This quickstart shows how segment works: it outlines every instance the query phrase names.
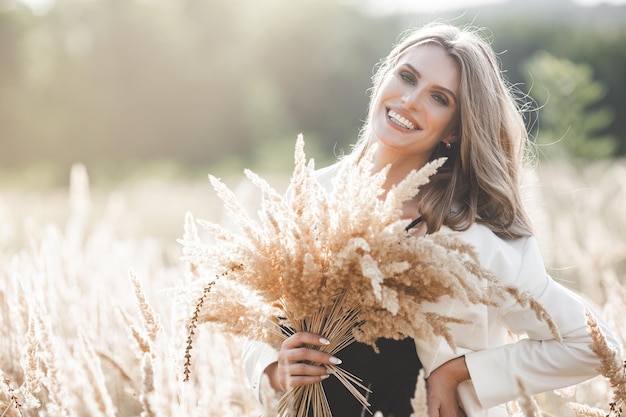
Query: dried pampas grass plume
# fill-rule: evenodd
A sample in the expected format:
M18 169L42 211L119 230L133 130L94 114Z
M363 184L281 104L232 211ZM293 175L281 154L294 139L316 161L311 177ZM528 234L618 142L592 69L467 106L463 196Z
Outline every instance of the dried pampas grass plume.
M454 350L454 341L448 329L449 323L470 324L464 320L427 311L423 302L435 303L443 297L454 298L465 304L497 305L497 300L512 297L517 301L529 302L540 318L550 320L549 315L525 295L493 285L497 278L480 266L474 249L455 233L439 232L423 236L412 235L406 229L412 219L403 219L403 204L414 196L446 160L436 160L413 172L386 193L382 189L388 168L373 174L373 165L367 156L357 163L346 159L338 164L332 185L321 183L312 160L306 162L303 137L299 135L296 145L294 170L286 197L279 194L262 178L246 169L245 174L261 192L261 205L256 217L250 215L232 192L219 180L211 175L210 180L227 213L239 230L235 232L215 223L198 221L213 238L211 245L201 242L188 214L183 239L183 258L198 278L189 286L189 297L195 301L187 326L184 374L188 381L194 335L200 323L213 323L226 332L278 346L291 333L305 331L321 334L336 344L327 348L335 352L357 340L375 348L378 338L402 339L407 337L426 340L442 336ZM288 391L279 404L279 416L303 416L312 408L317 416L331 416L321 383ZM334 374L364 406L368 405L358 378L335 366Z
M80 332L80 349L88 381L87 385L93 396L93 401L88 404L103 415L109 417L115 417L117 414L116 408L105 383L105 376L102 369L100 359L95 350L91 341L84 332Z
M188 326L188 334L187 338L185 351L184 374L184 380L185 382L189 380L191 363L191 352L190 352L193 347L193 339L198 322L198 318L201 310L204 305L205 298L207 297L210 292L213 282L204 288L202 297L200 298L195 307L192 318L190 320Z
M158 316L153 309L148 303L144 294L139 280L133 271L129 271L129 277L134 288L138 307L143 319L144 328L153 343L156 339L157 335L161 329L161 324Z
M566 404L568 408L575 412L576 416L583 417L607 417L607 413L603 410L598 408L588 406L588 405L570 402Z
M420 369L416 385L414 396L411 401L411 404L413 412L411 417L424 417L428 415L428 413L426 383L424 376L424 370Z
M3 391L7 390L6 391L8 397L10 401L4 409L0 417L4 417L6 415L12 415L8 413L10 413L12 409L15 411L15 415L19 415L21 417L24 415L22 411L23 406L18 399L16 391L11 384L11 380L5 377L3 380L4 387Z
M150 403L150 396L154 394L155 390L154 381L154 366L150 355L144 355L142 362L142 389L139 396L139 400L143 408L143 410L140 417L157 417Z
M591 348L596 355L600 360L601 364L597 371L608 379L613 392L613 400L609 405L610 410L607 416L622 416L622 408L626 402L626 362L622 361L616 348L610 345L591 311L586 310L585 315L587 319L587 325L592 339Z
M542 414L537 403L527 391L525 386L520 378L517 378L517 384L520 392L520 396L517 401L517 405L518 404L524 417L541 417Z
M40 350L37 331L37 325L34 317L29 318L27 334L25 336L27 344L26 348L23 352L23 357L21 363L24 373L24 381L21 390L24 396L24 403L25 408L36 408L40 406L40 401L33 395L41 391L42 381L43 374L41 370L39 356L39 350Z
M510 286L500 288L519 304L522 306L528 306L535 314L537 318L547 324L552 334L557 341L562 342L563 340L557 327L552 318L545 308L526 292L521 292L517 287Z

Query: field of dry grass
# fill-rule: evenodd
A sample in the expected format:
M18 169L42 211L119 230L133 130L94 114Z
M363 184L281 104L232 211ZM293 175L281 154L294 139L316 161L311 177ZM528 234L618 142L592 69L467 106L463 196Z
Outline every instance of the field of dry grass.
M180 247L175 240L182 236L184 213L191 210L196 217L219 222L221 212L208 182L199 184L146 182L123 186L113 192L90 190L85 168L76 166L68 190L40 192L0 192L0 417L17 416L258 416L267 412L256 402L246 384L239 361L240 341L205 327L196 334L190 382L182 382L187 323L192 307L180 295L180 289L189 283L193 275L180 260ZM615 329L623 344L626 339L626 291L622 285L626 264L626 215L626 165L624 161L583 166L545 165L530 175L532 185L528 188L542 248L551 275L594 301ZM536 399L544 412L562 417L575 415L566 403L577 402L607 411L613 395L606 379L600 377L572 389L538 395ZM238 193L253 203L255 194L245 184L235 187ZM273 181L280 190L284 178Z

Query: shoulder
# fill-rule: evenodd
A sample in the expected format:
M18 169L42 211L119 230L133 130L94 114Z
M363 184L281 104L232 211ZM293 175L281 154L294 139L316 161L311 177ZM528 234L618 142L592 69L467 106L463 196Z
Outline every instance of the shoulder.
M459 238L473 246L477 253L481 266L490 270L504 283L513 284L523 275L532 274L545 275L545 268L538 244L534 235L508 240L499 237L487 227L481 224L474 224L464 232L458 232Z
M321 181L323 179L330 179L334 178L338 171L342 163L340 162L336 162L331 165L321 168L315 170L315 175L317 179Z
M331 192L334 187L333 185L333 181L337 174L340 169L342 162L337 162L329 166L319 169L315 170L315 176L317 180L324 188L327 192Z

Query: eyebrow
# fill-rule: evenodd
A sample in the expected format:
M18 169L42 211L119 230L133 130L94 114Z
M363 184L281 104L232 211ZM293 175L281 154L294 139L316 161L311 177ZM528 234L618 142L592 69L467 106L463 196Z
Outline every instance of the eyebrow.
M449 89L445 87L438 85L435 86L435 87L445 92L451 96L456 104L458 105L458 101L456 95ZM415 73L419 79L420 78L422 77L421 73L409 63L405 63L406 66L411 69L411 71Z

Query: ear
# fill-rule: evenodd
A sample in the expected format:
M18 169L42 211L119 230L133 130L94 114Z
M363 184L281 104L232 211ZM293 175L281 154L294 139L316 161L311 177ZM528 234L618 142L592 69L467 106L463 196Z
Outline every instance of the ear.
M459 136L456 132L451 133L445 137L442 141L442 142L451 144L457 142L459 138Z

